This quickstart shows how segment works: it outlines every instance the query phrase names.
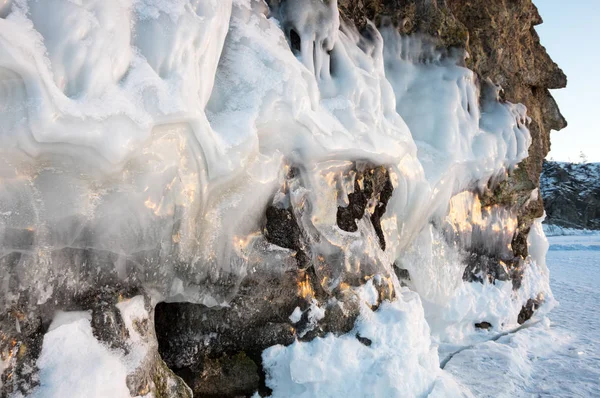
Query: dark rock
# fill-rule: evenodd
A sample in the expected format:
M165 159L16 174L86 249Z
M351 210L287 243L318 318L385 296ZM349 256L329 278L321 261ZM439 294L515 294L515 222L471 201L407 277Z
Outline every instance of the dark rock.
M349 205L345 207L338 207L337 218L337 224L341 229L351 232L355 232L358 228L355 220L359 220L364 216L368 206L371 207L368 212L375 231L379 239L381 248L385 250L386 244L380 221L386 210L388 202L392 195L393 187L387 169L382 166L376 166L361 162L356 162L354 171L356 172L354 184L354 192L348 194Z
M370 347L372 344L372 340L369 339L361 336L357 334L356 336L357 340L358 340L363 344L368 347Z
M582 163L578 164L559 162L545 162L540 182L540 189L544 200L547 217L545 221L548 224L566 228L600 230L600 163Z
M532 317L534 313L539 307L543 300L537 299L529 299L526 304L522 308L518 316L518 323L523 324Z
M397 277L398 277L399 280L404 280L409 281L411 280L409 272L407 269L400 268L395 265L394 264L394 269Z
M170 368L191 386L196 396L224 396L251 395L258 390L266 391L261 364L261 354L264 349L277 344L289 345L297 339L308 340L333 332L341 334L350 331L359 312L359 306L350 290L338 290L333 298L322 290L310 269L305 271L296 268L292 254L288 253L289 258L280 269L257 265L256 270L245 278L237 295L226 307L208 307L204 305L185 303L159 303L155 310L155 324L160 354ZM326 308L324 318L313 324L309 321L309 311L314 299ZM292 323L289 317L297 306L304 312L298 323ZM239 383L230 384L231 377L241 378ZM343 307L336 304L338 299L344 302ZM250 360L256 365L250 367ZM244 372L248 373L243 377L239 376ZM334 299L327 304L329 298Z
M491 328L492 328L492 324L486 321L482 321L484 322L476 323L474 324L475 328L481 329L488 330Z
M261 366L261 354L264 349L275 344L289 345L296 339L296 329L289 319L296 306L308 307L306 299L301 296L299 284L306 274L296 266L292 254L288 252L288 260L278 269L265 266L248 275L242 283L237 294L227 307L209 307L200 304L180 303L159 303L155 310L155 327L161 356L170 367L192 387L195 396L226 396L251 395L259 389L264 389L264 377Z
M250 392L257 391L260 386L259 368L255 362L247 356L243 351L233 356L224 355L220 358L214 359L205 358L200 371L188 374L186 378L196 397L243 396L247 396Z
M294 250L296 253L295 257L300 268L306 268L309 264L309 260L304 250L304 245L302 239L301 232L292 210L289 208L280 208L270 205L266 211L266 223L264 231L264 235L268 241L278 246Z

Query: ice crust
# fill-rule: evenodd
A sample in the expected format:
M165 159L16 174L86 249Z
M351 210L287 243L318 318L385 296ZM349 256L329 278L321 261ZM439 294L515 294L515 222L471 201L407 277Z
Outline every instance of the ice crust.
M35 2L15 1L0 22L1 139L1 216L2 254L20 253L13 275L41 303L53 295L51 289L95 283L96 273L104 280L131 278L155 289L163 298L216 304L228 300L245 274L246 261L240 243L259 229L265 206L281 182L286 165L301 166L306 190L319 214L326 214L343 196L330 181L311 181L327 173L333 161L367 160L390 167L396 189L386 216L391 241L389 253L374 253L386 263L393 263L435 215L445 215L451 195L487 182L490 177L503 174L526 156L530 141L524 107L499 101L489 83L483 96L473 73L460 65L460 55L443 57L434 51L425 39L402 37L390 28L369 27L369 40L339 20L336 2L306 1L280 3L271 14L261 1L177 1L167 5L151 1L72 2L65 0ZM344 251L350 243L330 220L320 219L313 227ZM90 248L99 258L91 270L82 265L77 256ZM300 52L290 51L289 31L294 30L300 37ZM69 276L48 286L51 274ZM213 282L226 279L225 287L218 290Z
M262 0L84 1L55 0L39 1L16 0L0 4L0 256L12 265L0 278L0 304L8 305L24 294L38 304L60 299L62 293L125 280L154 291L157 299L223 305L234 295L252 256L260 255L257 241L267 205L292 207L311 247L316 272L326 290L333 290L347 275L366 273L386 278L399 294L396 303L384 303L377 312L365 307L355 330L374 341L374 349L364 346L352 335L326 338L265 351L265 362L275 395L350 396L356 383L371 382L384 395L440 393L458 388L440 372L435 344L468 344L483 338L472 323L489 319L497 332L514 326L521 306L542 291L550 297L541 225L532 228L523 284L515 293L508 282L473 284L462 281L464 267L459 250L482 244L497 253L506 250L516 230L515 215L503 207L482 211L475 193L492 179L500 179L526 157L531 140L525 106L499 100L498 88L463 66L464 53L439 53L428 37L401 37L393 28L368 25L366 37L340 20L336 1L306 0L274 2L271 11ZM360 219L357 232L342 231L335 223L336 207L347 204L353 185L347 178L354 160L387 166L395 190L381 221L388 247L382 251L368 216ZM401 288L393 269L394 262L410 270L412 292ZM88 337L89 322L83 319L70 323L83 343ZM342 372L335 365L343 352L353 356ZM45 337L62 341L63 326ZM361 361L369 364L371 373L358 374ZM447 234L455 234L456 244L448 243ZM97 355L110 362L107 352Z

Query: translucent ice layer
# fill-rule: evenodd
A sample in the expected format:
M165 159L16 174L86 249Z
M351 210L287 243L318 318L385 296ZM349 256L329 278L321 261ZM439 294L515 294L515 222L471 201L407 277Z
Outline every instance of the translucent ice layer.
M485 186L489 179L514 168L526 155L530 140L524 106L499 101L495 85L477 80L473 72L461 66L462 55L437 53L427 38L401 36L391 28L368 25L364 34L340 20L336 1L311 0L272 2L271 8L259 0L131 1L5 1L0 9L0 253L2 257L2 300L9 305L25 291L32 302L65 301L72 293L101 284L138 283L156 292L159 299L199 302L214 306L228 301L246 273L249 253L259 251L254 242L262 227L267 205L292 206L315 259L328 265L316 268L323 285L331 288L353 272L383 274L397 285L391 265L417 249L431 254L431 223L451 217L457 206L455 194ZM385 166L395 189L381 221L387 249L383 250L368 218L361 219L356 232L341 231L333 218L337 208L348 204L350 165L358 160ZM458 231L465 247L487 241L491 233L506 247L514 232L513 215L499 208L485 229ZM447 272L448 290L459 282L464 267L458 263L430 276L434 282ZM297 180L287 178L291 166L300 172ZM478 226L476 213L467 221L472 229Z
M269 348L263 357L274 395L352 395L360 385L372 385L380 395L457 395L456 385L439 369L435 344L464 345L516 327L520 312L530 300L552 301L544 259L547 245L538 219L529 233L529 257L515 259L511 245L518 228L515 208L482 205L478 195L491 180L501 179L526 157L531 140L525 106L500 100L497 87L463 66L465 53L438 51L432 38L401 35L391 27L368 23L362 32L340 19L336 0L199 0L13 0L0 3L0 308L20 302L62 308L77 294L108 285L143 287L157 301L185 301L225 307L253 266L292 268L302 249L323 292L330 293L351 282L379 281L397 301L380 303L379 311L364 305L354 331L374 343L369 349L352 334ZM80 314L46 333L40 364L42 380L60 379L68 362L59 353L68 337L92 348L93 357L124 374L128 371L118 358L92 339L88 316ZM264 232L267 207L287 212L297 225L298 247L276 250ZM357 175L377 171L385 178L390 197L368 197L349 228L341 228L338 213L350 207L368 179ZM493 259L498 268L494 278L475 274L476 284L464 280L467 252ZM498 276L509 261L517 261L522 274L518 286ZM326 306L314 301L309 310L311 325L323 318ZM133 317L136 306L118 307ZM489 324L488 331L474 330L476 324ZM378 304L377 290L368 305Z

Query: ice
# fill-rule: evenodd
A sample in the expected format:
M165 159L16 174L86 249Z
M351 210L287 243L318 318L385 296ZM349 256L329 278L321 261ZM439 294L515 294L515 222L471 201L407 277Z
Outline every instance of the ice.
M300 321L302 313L302 310L299 308L301 307L296 307L292 313L289 317L290 321L293 323L297 323Z
M290 39L292 49L298 51L304 65L319 79L328 77L330 73L330 60L328 52L333 50L337 40L338 31L340 24L337 0L326 2L319 0L302 0L293 2L287 1L275 1L273 13L280 21L285 32Z
M264 354L274 395L361 395L360 386L370 385L379 395L469 395L440 369L436 344L463 348L514 329L519 311L528 300L545 297L544 311L551 307L543 232L537 221L530 235L530 256L523 260L523 282L518 289L505 281L464 282L465 253L477 247L501 261L508 260L516 227L516 210L498 206L482 208L479 195L489 183L501 180L526 157L531 140L525 106L499 100L499 88L489 81L480 81L464 64L464 52L437 50L433 37L402 36L390 26L368 23L363 34L340 18L336 0L261 1L257 0L17 1L0 3L0 255L11 270L0 274L0 304L4 309L20 300L62 308L75 293L103 286L130 285L143 288L158 301L182 301L225 307L248 272L249 259L269 259L260 241L267 205L292 211L298 224L308 256L323 290L330 293L345 281L367 281L359 296L372 306L379 302L373 283L389 286L389 299L376 312L365 306L353 334L269 349ZM119 397L121 373L134 367L143 356L143 344L129 322L147 311L134 300L119 306L133 341L142 348L123 362L92 340L88 320L56 317L56 328L47 333L40 364L48 388L60 390L67 360L84 344L99 364L100 381L114 364L112 394ZM386 246L384 250L370 217L374 210L371 202L351 233L338 227L337 209L348 205L357 169L382 166L394 189L381 220ZM402 289L393 266L409 272L408 289ZM319 302L309 309L314 324L324 315ZM476 330L473 324L485 321L493 324L491 331ZM355 338L357 333L373 342L369 348ZM74 347L65 347L65 339L73 338Z
M2 83L2 131L2 220L0 234L14 237L1 249L7 254L19 249L23 254L17 266L19 283L30 288L34 301L46 302L56 290L92 284L92 269L98 269L103 280L137 280L165 299L220 304L231 298L246 270L245 249L238 244L260 229L265 208L282 182L286 166L300 169L303 189L288 194L293 206L311 205L299 215L315 249L313 255L339 256L339 252L355 253L345 260L346 267L357 261L379 264L373 273L391 273L390 264L397 260L433 218L445 215L450 198L463 190L485 185L490 177L503 174L526 155L529 142L524 107L498 101L496 88L486 83L480 104L480 86L471 71L459 65L461 54L446 56L435 51L427 38L406 38L370 24L366 37L339 19L336 1L273 2L271 11L262 1L176 1L169 5L155 1L78 3L65 0L14 3L0 23L0 76ZM384 219L390 250L379 251L368 221L361 220L358 236L344 235L330 218L347 194L337 182L355 159L388 166L396 188ZM319 277L340 281L344 268L323 269ZM95 259L86 269L79 259L91 250ZM51 273L67 275L49 288L46 282Z
M459 65L466 54L444 54L434 49L434 44L426 38L403 37L391 26L383 29L385 72L393 88L396 98L396 109L406 122L419 149L419 159L427 172L428 180L434 184L441 180L455 179L460 188L467 188L470 181L486 181L496 174L511 169L526 156L531 139L527 126L526 109L521 105L498 102L498 88L487 82L477 85L475 73Z

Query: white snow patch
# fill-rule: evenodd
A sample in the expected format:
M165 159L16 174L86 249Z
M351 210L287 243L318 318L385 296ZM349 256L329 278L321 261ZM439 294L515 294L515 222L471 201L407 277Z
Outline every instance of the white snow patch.
M64 312L58 314L49 331L44 337L42 351L37 363L40 370L40 386L31 396L38 398L61 397L75 397L98 398L112 397L117 398L130 398L130 394L126 384L127 370L119 354L112 352L93 336L89 313L73 312Z
M120 312L129 334L128 342L130 351L123 359L127 367L129 373L131 373L141 365L143 360L146 358L149 350L149 340L139 333L139 327L135 327L135 321L139 322L140 327L144 327L141 322L149 319L149 314L145 307L144 297L139 295L123 301L116 305Z
M289 317L290 321L295 324L296 323L300 321L302 314L302 310L299 308L301 307L296 307L292 313Z
M308 314L308 322L305 328L300 332L299 331L299 336L302 337L307 333L312 330L317 326L318 321L325 317L325 309L320 307L318 302L316 299L312 299L311 303L308 309L307 308Z
M274 397L311 397L422 396L433 390L438 395L463 396L468 394L441 371L436 347L431 343L428 327L418 295L405 289L398 300L393 302L383 302L376 312L364 305L354 330L349 334L338 337L330 334L323 338L317 338L310 342L296 342L287 347L278 345L263 351L263 361L267 374L267 385L272 388ZM357 334L371 341L371 346L366 346L356 338Z

